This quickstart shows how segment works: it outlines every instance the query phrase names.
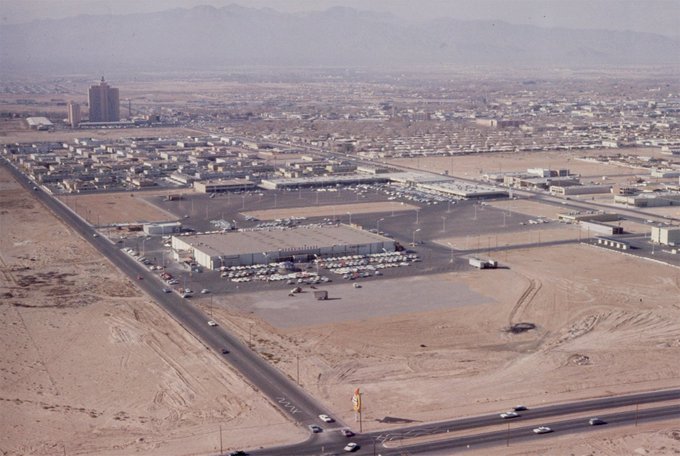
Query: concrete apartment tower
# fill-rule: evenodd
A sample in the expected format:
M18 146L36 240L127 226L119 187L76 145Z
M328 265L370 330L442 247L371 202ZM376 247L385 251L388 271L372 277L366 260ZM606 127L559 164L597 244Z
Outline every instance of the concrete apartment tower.
M67 106L68 112L68 122L72 128L77 128L82 120L80 106L77 102L70 101Z
M116 122L120 120L119 89L110 87L105 81L103 76L100 84L91 86L89 90L89 122Z

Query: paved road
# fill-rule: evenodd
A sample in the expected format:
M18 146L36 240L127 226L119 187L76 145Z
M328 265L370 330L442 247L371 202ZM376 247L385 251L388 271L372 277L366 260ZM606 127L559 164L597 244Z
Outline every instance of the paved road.
M668 401L680 401L680 389L675 389L620 396L615 396L577 402L537 407L521 412L519 417L505 421L496 414L404 427L387 431L365 433L349 439L343 437L335 438L337 442L333 448L326 443L312 439L300 444L252 452L253 455L263 455L282 456L291 454L308 455L333 454L347 442L352 441L359 443L363 448L355 454L372 454L374 443L380 454L403 454L387 451L386 447L392 448L399 447L404 440L420 437L441 435L450 432L477 429L485 427L511 424L512 440L533 437L531 430L538 425L521 427L521 422L528 420L545 419L542 425L547 425L554 429L556 434L567 432L580 432L591 428L583 418L557 422L555 419L568 414L592 412L593 416L598 416L611 424L630 424L630 414L636 415L634 409L637 405ZM452 449L470 444L504 444L507 430L485 434L445 439L445 443L437 443L433 449L428 445L414 445L408 447L408 454L425 453L434 449ZM667 407L659 407L663 412L651 412L643 409L639 411L639 419L660 420L665 419L680 418L680 403ZM629 411L601 415L595 412L619 407L632 407ZM325 449L320 450L325 443Z
M57 216L88 241L117 267L154 299L156 303L208 348L213 350L238 370L253 387L259 390L266 396L288 417L301 425L316 424L324 426L317 416L323 413L330 414L326 408L300 388L290 379L268 363L238 339L220 327L209 327L206 322L211 319L188 301L173 293L166 293L162 291L163 286L157 277L145 267L122 251L103 236L95 236L96 230L50 195L41 189L37 191L33 190L36 184L2 158L1 163L13 174L16 179ZM226 355L222 354L222 348L226 348L231 352ZM336 427L343 424L336 422Z
M209 317L185 300L174 294L164 293L157 277L141 264L126 254L104 237L95 237L96 231L82 219L42 190L34 191L35 183L2 158L2 162L23 186L34 193L35 197L66 223L87 240L132 280L136 281L162 308L208 348L213 350L231 364L257 389L270 399L282 412L300 425L319 424L325 429L323 433L311 435L306 441L293 445L251 452L252 454L283 455L297 454L301 455L334 454L341 451L348 439L341 435L337 430L345 425L337 422L329 425L320 422L317 416L322 413L328 413L325 408L288 378L261 358L238 339L220 327L211 327L207 325ZM453 429L460 430L500 424L497 414L479 417L401 428L382 433L367 433L351 439L363 445L357 454L371 454L374 445L393 444L395 440L423 435L441 434ZM616 397L612 397L574 403L540 407L522 413L521 417L513 419L511 423L517 423L527 419L558 416L569 413L600 410L606 408L655 402L680 398L680 389ZM497 432L408 447L408 453L423 453L440 451L445 448L449 450L464 445L492 445L502 443L507 437L507 432ZM636 418L640 420L663 419L680 415L678 405L668 409L660 409L656 412L650 411L640 411ZM561 432L582 432L584 425L582 419L549 424ZM509 438L514 441L534 437L529 427L512 430ZM611 424L625 424L631 421L630 411L622 414L603 416ZM403 454L403 450L380 448L380 454ZM221 354L224 347L231 351L225 355Z

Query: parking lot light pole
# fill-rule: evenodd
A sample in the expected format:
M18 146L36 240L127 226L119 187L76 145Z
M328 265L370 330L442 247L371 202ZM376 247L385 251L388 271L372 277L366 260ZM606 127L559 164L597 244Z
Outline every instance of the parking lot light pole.
M380 222L385 220L383 219L385 218L381 218L377 220L376 227L376 231L378 235L380 232Z
M349 217L349 225L353 224L352 223L351 218L352 220L352 214L351 212L347 212L347 213Z
M420 231L421 229L419 228L413 231L412 240L412 245L415 246L415 241L416 233Z
M454 248L452 244L453 243L447 242L450 248L450 255L451 253L450 259L450 263L453 263L454 261Z
M416 209L416 222L414 223L419 224L419 216L420 208Z
M442 217L443 225L442 232L445 232L446 230L446 216L442 216L441 219Z

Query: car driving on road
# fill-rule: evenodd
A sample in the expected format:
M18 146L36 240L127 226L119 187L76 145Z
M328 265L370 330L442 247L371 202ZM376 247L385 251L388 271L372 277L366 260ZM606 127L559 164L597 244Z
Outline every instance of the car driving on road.
M334 419L327 415L323 414L321 414L318 418L327 423L331 423L334 422Z
M209 320L207 323L209 326L214 327L218 326L218 324L213 320Z
M533 429L533 432L536 434L543 434L552 432L552 430L550 427L544 426L540 426L538 427Z
M348 452L352 452L356 451L359 447L359 446L357 443L351 442L344 447L344 451Z
M322 432L323 429L320 426L316 425L310 425L308 426L310 430L310 431L314 433L318 433Z
M500 417L504 419L514 418L519 416L519 414L513 411L509 411L500 414Z

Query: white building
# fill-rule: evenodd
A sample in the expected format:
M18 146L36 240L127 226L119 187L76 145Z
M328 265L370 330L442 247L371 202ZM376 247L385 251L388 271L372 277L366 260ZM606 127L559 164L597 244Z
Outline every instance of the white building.
M658 243L664 245L680 245L680 227L651 227L651 238L652 242Z
M389 238L347 225L332 225L328 226L304 225L289 229L249 230L181 236L172 236L172 249L190 253L198 264L209 269L217 269L222 266L231 266L261 264L283 261L307 261L315 256L360 255L396 250L395 242Z

